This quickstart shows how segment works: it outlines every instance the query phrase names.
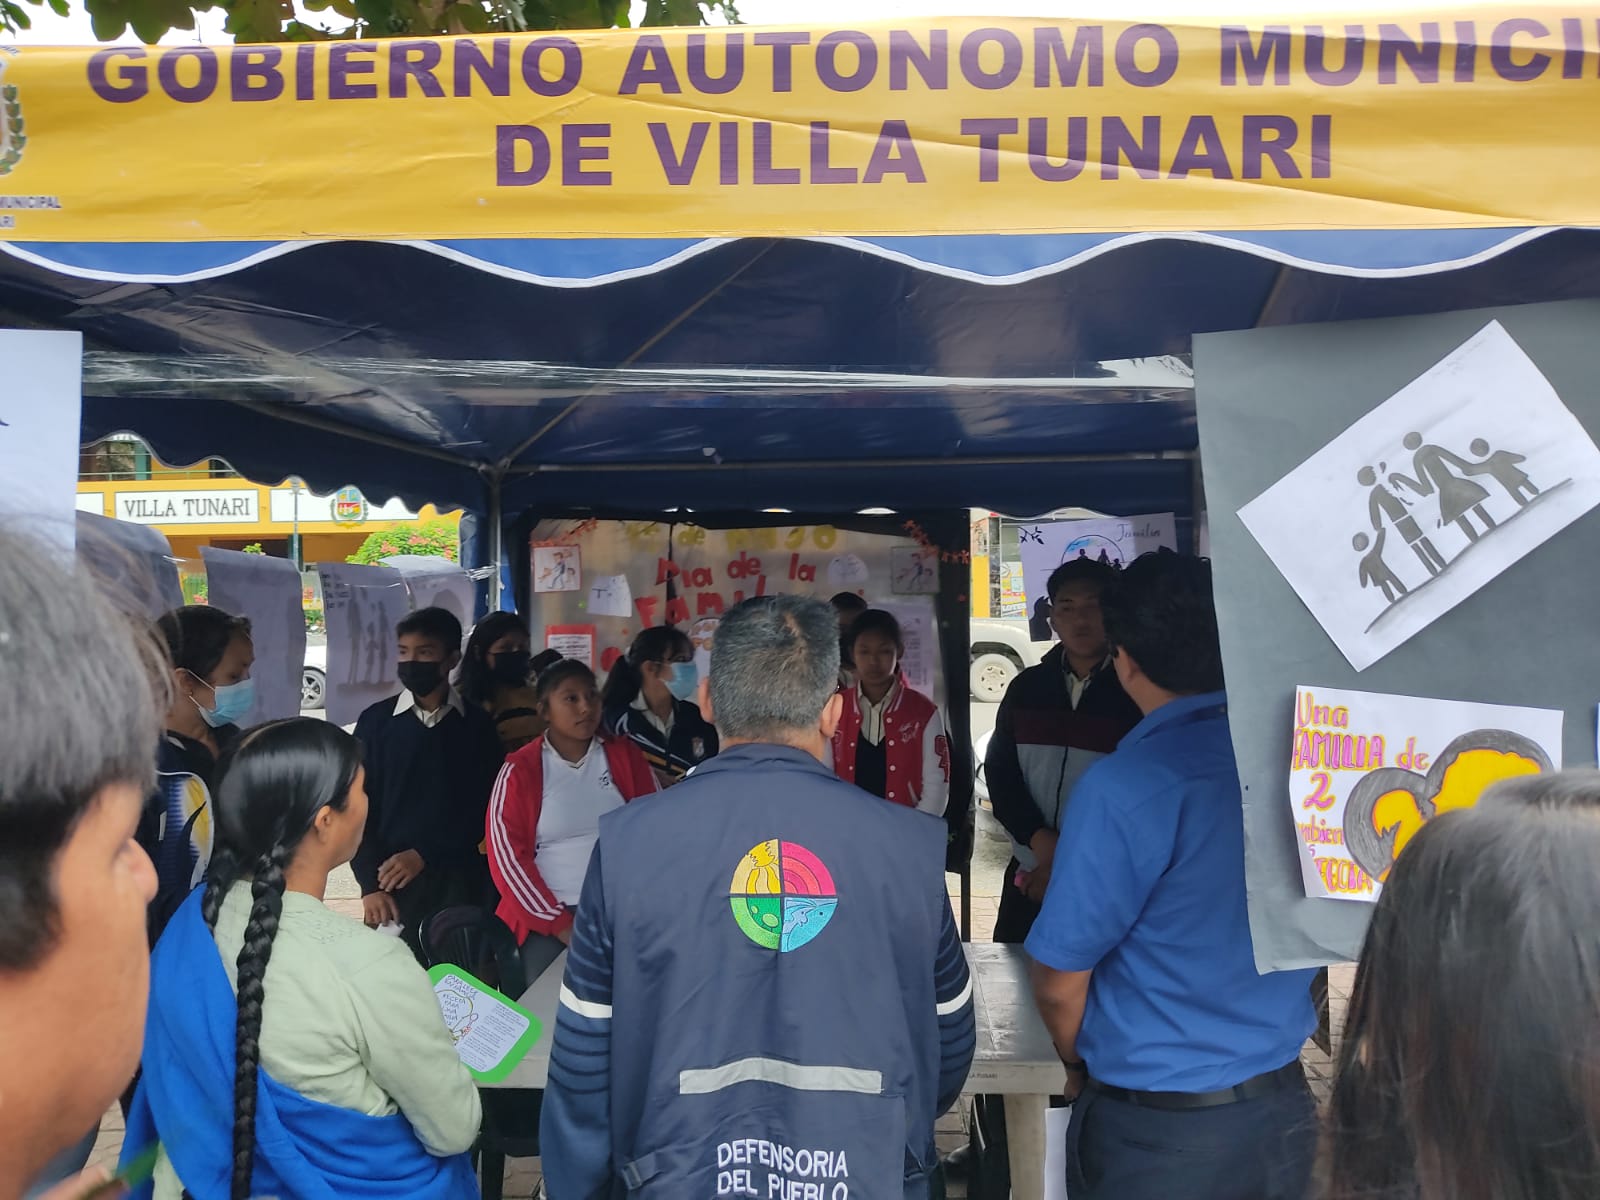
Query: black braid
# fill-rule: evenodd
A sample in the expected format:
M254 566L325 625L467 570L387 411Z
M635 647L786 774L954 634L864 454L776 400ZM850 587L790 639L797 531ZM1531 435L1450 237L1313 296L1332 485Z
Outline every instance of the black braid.
M285 884L284 869L293 856L291 848L279 843L255 864L252 887L253 903L237 962L237 1009L233 1149L232 1200L250 1200L255 1148L255 1119L265 976L281 914ZM206 895L208 907L213 898L212 889L223 883L220 875L214 876Z
M233 883L240 877L240 864L238 854L230 848L219 845L213 853L207 871L205 890L202 900L202 916L208 927L214 929L224 900Z

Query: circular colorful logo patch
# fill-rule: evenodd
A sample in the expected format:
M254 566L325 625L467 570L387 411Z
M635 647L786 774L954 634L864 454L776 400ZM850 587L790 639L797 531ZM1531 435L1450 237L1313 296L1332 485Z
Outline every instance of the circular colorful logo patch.
M756 845L740 860L730 885L730 898L733 914L742 931L758 946L788 953L805 945L821 933L833 916L838 903L831 874L813 852L795 843L773 839Z

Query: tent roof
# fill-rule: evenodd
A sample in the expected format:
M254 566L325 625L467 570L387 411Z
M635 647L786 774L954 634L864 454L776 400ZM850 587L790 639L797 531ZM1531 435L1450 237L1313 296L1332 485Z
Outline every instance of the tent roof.
M504 471L506 510L537 502L812 508L970 504L1023 513L1075 502L1110 511L1188 509L1194 421L1185 356L1192 332L1600 295L1600 233L1574 230L1460 230L1099 237L1010 235L938 238L239 244L0 244L0 323L81 329L87 337L84 437L137 431L169 462L221 455L255 479L300 474L316 487L353 483L372 496L483 507L483 479Z

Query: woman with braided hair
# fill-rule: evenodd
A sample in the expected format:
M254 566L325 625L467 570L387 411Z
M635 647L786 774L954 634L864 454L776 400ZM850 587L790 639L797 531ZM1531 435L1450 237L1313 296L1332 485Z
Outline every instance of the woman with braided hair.
M404 944L329 910L322 903L329 873L350 860L361 840L367 809L359 743L337 727L307 718L265 724L242 737L222 759L215 799L217 835L207 886L191 895L170 921L154 953L142 1079L129 1114L124 1156L131 1159L158 1140L162 1148L153 1183L142 1191L156 1200L243 1200L264 1195L283 1200L465 1200L479 1195L467 1154L479 1131L480 1105L472 1079L459 1061L428 980Z

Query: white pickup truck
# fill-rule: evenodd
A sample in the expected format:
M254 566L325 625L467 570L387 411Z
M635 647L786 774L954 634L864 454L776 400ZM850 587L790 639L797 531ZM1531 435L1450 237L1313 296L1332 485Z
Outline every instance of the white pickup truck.
M1024 668L1038 664L1053 642L1031 642L1027 620L1018 619L973 619L970 623L970 664L969 687L974 701L997 703L1002 699L1009 684Z

